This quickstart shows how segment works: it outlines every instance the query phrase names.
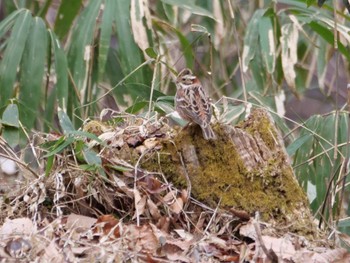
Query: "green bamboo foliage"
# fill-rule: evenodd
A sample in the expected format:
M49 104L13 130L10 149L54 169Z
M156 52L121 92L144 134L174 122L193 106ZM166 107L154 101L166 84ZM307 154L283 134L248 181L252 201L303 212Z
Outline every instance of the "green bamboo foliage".
M8 99L15 96L14 86L16 79L17 73L17 69L20 65L22 55L24 51L27 38L31 25L33 21L31 14L28 10L23 10L16 16L12 17L15 21L13 26L11 35L7 42L6 49L3 56L0 67L0 88L1 86L0 104L2 107L6 104Z
M71 75L71 81L69 82L68 111L70 118L75 114L81 115L80 111L75 112L75 109L87 103L88 84L91 89L91 67L94 56L94 35L96 27L96 19L99 13L102 0L97 0L95 1L90 1L88 5L77 19L76 24L72 33L71 40L69 44L68 53L67 52L69 70Z
M30 28L22 58L21 68L19 82L19 101L21 117L23 124L27 127L31 127L37 118L37 113L42 97L43 76L44 74L46 58L48 46L48 35L44 21L40 17L32 18L31 28Z
M33 127L37 120L42 124L44 120L44 116L49 116L40 112L51 112L50 117L45 121L52 121L53 117L53 110L57 100L57 95L60 96L59 104L62 108L66 108L67 100L67 82L68 79L66 57L57 39L54 34L48 32L44 21L39 17L33 17L29 10L21 9L16 11L6 19L0 23L0 35L10 34L10 36L5 43L5 50L0 65L0 103L2 112L11 98L17 99L19 114L19 119L25 128L29 130ZM52 52L55 66L53 74L56 78L56 85L47 92L47 78L44 78L48 68ZM44 95L50 92L51 101L44 103L43 104ZM53 50L49 50L52 45ZM55 92L58 87L58 93ZM42 118L38 118L41 114Z
M73 0L75 1L67 0L62 0L57 13L56 20L54 26L54 31L60 40L63 40L67 35L71 29L73 23L76 17L77 17L82 6L82 0Z
M101 29L100 37L99 42L99 59L98 57L99 65L99 80L103 79L105 73L107 61L113 30L113 22L115 21L114 17L115 15L118 11L117 10L116 1L110 0L106 0L105 3L105 8L102 16Z
M347 149L347 137L348 117L348 113L342 113L338 116L335 112L325 116L315 115L306 121L300 133L300 137L288 148L296 147L297 151L295 152L294 159L295 172L301 184L307 192L310 200L312 209L316 212L324 203L328 185L330 185L330 199L335 201L338 194L337 190L341 183L342 173L341 167L343 158L348 154ZM337 132L337 142L334 141L334 136ZM346 183L350 180L346 178ZM335 155L335 149L338 153Z
M50 107L50 105L57 105L62 111L67 112L68 94L68 68L67 59L63 49L61 47L60 43L57 38L55 34L52 30L49 30L49 38L50 42L49 47L51 47L48 54L52 54L53 63L51 63L51 67L53 68L53 72L52 76L55 81L55 83L50 93L46 94L46 98L44 99L45 105L45 120L53 120L56 112L56 107ZM52 129L52 125L46 123L45 127L45 131L49 131Z

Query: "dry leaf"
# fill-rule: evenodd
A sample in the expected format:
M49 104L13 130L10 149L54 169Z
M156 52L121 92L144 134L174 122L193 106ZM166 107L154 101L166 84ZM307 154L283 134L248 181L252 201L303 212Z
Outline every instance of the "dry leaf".
M349 260L350 258L350 254L344 249L340 248L340 249L329 250L329 249L322 253L318 253L314 251L303 251L293 256L292 260L294 261L292 262L303 262L324 263L345 263L350 262Z
M93 229L93 233L96 234L101 234L105 236L107 236L107 235L112 238L119 238L120 236L120 231L119 220L117 219L112 215L102 215L104 216L100 216L97 220L94 228ZM112 232L113 229L113 234Z
M194 236L190 233L189 233L183 229L174 229L175 232L184 240L190 241L193 240Z
M182 189L181 193L181 197L184 203L186 203L189 199L190 196L189 195L188 191L186 189Z
M146 176L140 183L145 189L148 192L152 194L157 194L162 192L168 188L168 186L166 185L162 185L162 183L157 179L152 176Z
M159 143L159 141L155 138L149 138L145 140L143 144L148 150L156 148L156 147Z
M141 145L144 140L140 135L136 134L133 134L129 136L126 139L126 143L127 143L129 147L133 147L134 148L140 145Z
M6 236L19 234L17 235L30 235L35 230L34 226L32 222L29 218L19 218L11 220L7 218L5 222L2 226L0 230L0 236Z
M222 1L217 0L213 0L212 4L213 8L213 14L215 18L215 33L214 44L216 49L220 49L220 45L222 40L225 35L226 31L224 25L224 21L221 7L220 2Z
M43 255L40 258L42 263L43 262L65 262L65 261L62 254L58 251L57 246L55 240L52 240L49 245L45 248Z
M277 238L269 236L262 236L262 239L264 244L267 249L272 249L276 254L279 258L286 259L290 260L296 253L295 247L290 239L286 237Z
M89 229L96 223L97 219L90 217L75 214L71 214L67 217L65 227L67 229L78 227L85 230Z
M250 221L245 224L242 225L239 230L240 235L251 238L251 239L255 240L257 239L257 235L253 222L254 219L251 219Z
M175 239L174 237L157 228L154 224L150 224L154 234L157 239L162 241L160 249L158 249L158 253L160 253L160 255L166 255L168 259L174 260L174 258L181 257L185 256L190 249L194 242L193 238L190 238L190 233L189 236L185 235L185 236L189 237L190 240Z
M176 201L169 206L171 211L175 213L175 214L179 214L183 211L183 207L184 203L181 197L180 197L176 199Z
M139 155L140 155L144 154L147 149L144 145L139 145L141 146L138 146L135 148Z
M168 192L163 198L163 202L168 205L171 205L174 201L175 203L176 195L176 191L172 190Z
M162 217L158 220L158 221L156 225L157 227L158 228L165 233L169 233L170 222L170 218L165 216L164 216Z
M134 193L133 189L129 188L125 183L124 181L120 179L116 176L113 177L115 182L120 190L122 190L128 197L132 198L134 197Z
M135 213L133 217L134 220L137 216L143 215L142 214L144 213L146 205L147 197L146 195L142 197L141 196L140 192L136 189L134 189L134 194L135 208Z
M148 4L146 7L144 1L145 0L131 0L130 16L133 35L135 41L140 48L140 49L144 51L145 50L150 46L148 40L146 29L143 23L143 19L145 16L146 11L144 10L148 8Z
M151 215L153 219L158 220L161 218L161 215L158 208L150 198L148 198L147 201L147 206Z
M138 252L142 251L151 253L151 254L155 253L155 252L159 246L159 244L158 240L155 236L150 226L145 224L146 225L139 226L133 225L129 225L125 227L125 232L123 233L123 237L125 240L128 247L133 251Z

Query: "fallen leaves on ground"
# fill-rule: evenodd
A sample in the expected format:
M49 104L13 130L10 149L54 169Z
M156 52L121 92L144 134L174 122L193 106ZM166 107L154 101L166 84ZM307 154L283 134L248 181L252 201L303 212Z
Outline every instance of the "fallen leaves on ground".
M346 250L341 248L333 249L322 247L310 247L306 244L301 245L297 241L298 237L288 234L279 238L267 235L261 235L262 244L258 239L258 234L253 225L258 223L252 219L242 227L241 234L252 240L248 242L227 237L227 233L221 236L211 233L192 234L182 229L174 229L168 233L150 222L140 225L124 223L111 215L103 215L97 219L90 217L71 214L70 215L57 219L50 223L37 226L28 218L20 218L6 221L0 230L0 259L11 260L19 259L29 261L55 262L88 261L92 259L102 262L109 262L115 259L125 262L129 261L134 262L254 262L273 262L264 252L263 246L276 254L279 262L349 262L350 257ZM54 232L55 239L51 238Z

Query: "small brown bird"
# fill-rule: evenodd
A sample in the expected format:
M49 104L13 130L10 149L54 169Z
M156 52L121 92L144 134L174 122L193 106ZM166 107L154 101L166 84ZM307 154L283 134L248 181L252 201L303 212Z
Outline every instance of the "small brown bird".
M175 104L176 110L182 118L190 122L198 124L201 128L203 133L204 139L208 140L211 139L215 140L216 136L211 127L210 123L212 112L210 104L209 99L198 78L194 75L190 69L186 68L177 75L176 81L177 91L175 97Z

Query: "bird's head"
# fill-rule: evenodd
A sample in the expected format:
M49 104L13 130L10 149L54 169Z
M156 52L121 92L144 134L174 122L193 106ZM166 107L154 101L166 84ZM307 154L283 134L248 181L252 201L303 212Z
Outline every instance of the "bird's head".
M176 83L177 85L181 85L183 87L187 87L192 85L196 83L197 83L198 80L196 76L194 75L193 74L191 70L187 68L185 68L179 73L176 79Z

